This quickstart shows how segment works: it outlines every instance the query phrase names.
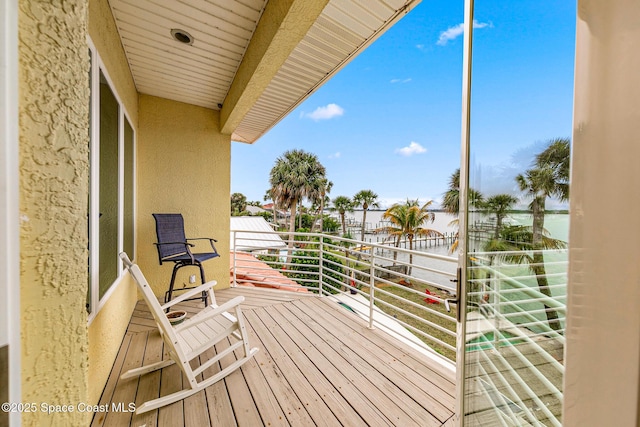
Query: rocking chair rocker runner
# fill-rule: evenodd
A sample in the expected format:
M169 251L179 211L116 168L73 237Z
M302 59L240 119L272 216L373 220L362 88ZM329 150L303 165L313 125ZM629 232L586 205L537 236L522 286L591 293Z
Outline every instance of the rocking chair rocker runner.
M189 384L189 388L149 401L137 407L136 413L139 414L162 407L186 398L210 386L233 372L254 356L259 348L249 348L248 338L243 316L239 305L244 301L244 297L238 296L220 306L216 305L213 291L216 281L211 281L203 285L196 287L164 305L160 305L139 267L131 262L126 253L122 252L120 256L126 267L137 283L160 331L170 358L162 361L130 370L122 375L121 379L131 378L158 370L176 363L180 368ZM213 303L179 325L172 326L163 311L201 292L207 292ZM243 356L211 377L205 378L201 374L224 357L238 349L242 349ZM205 352L228 337L233 337L231 345L205 362ZM195 370L189 362L200 357L201 364ZM229 313L228 310L235 310L235 316Z
M152 214L156 222L156 230L158 242L154 244L157 246L160 266L165 262L175 262L172 274L169 290L165 293L164 300L165 303L171 300L174 291L174 287L177 271L184 266L196 266L200 269L201 283L206 283L202 262L219 256L214 244L217 240L210 238L186 238L184 228L184 220L181 214L157 214ZM194 240L209 240L213 252L199 253L192 253L190 248L195 245L188 242ZM207 305L207 296L204 291L201 297L205 305ZM179 291L193 289L193 287L181 288Z

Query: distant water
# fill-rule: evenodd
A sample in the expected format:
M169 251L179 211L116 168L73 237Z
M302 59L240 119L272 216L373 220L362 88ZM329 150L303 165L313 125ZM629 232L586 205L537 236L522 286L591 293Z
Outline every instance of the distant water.
M568 242L569 226L569 214L547 214L545 218L545 226L551 237ZM424 226L449 235L458 231L457 224L450 223L458 217L442 212L435 212L435 221ZM456 264L427 258L418 258L414 260L414 265L431 267L454 274ZM382 221L383 210L369 210L366 218L367 230L371 231L384 225ZM440 284L444 288L454 289L454 285L440 277L433 276L429 273L421 271L419 267L412 272L414 276ZM532 215L527 213L508 215L504 222L514 225L532 225ZM449 245L428 247L418 246L415 250L457 258L458 254L449 252ZM362 209L346 215L346 218L358 223L362 222ZM365 241L378 242L383 240L385 236L368 233L365 236ZM547 255L548 261L566 261L567 253L559 253L551 257ZM556 273L566 273L566 265L547 267L550 272L560 269ZM533 287L538 286L534 278L520 279ZM354 239L360 239L360 229L352 228L351 232ZM553 295L564 295L564 288L554 288ZM561 276L550 278L551 282L567 280ZM522 267L523 274L528 275L526 267ZM481 220L488 221L490 217L486 216Z
M545 227L553 238L568 242L569 228L569 214L547 214L545 218ZM450 223L458 217L444 212L435 212L435 222L423 225L426 228L432 228L444 234L454 233L458 231L457 224L451 225ZM372 230L384 226L382 218L385 210L368 210L366 216L367 230ZM517 214L509 214L504 222L516 225L532 225L532 215L527 213L519 213ZM357 210L352 213L347 213L345 219L361 223L363 215L363 210ZM359 233L352 231L353 238L360 238ZM370 236L366 236L364 240L369 240ZM489 220L489 216L485 216L485 220Z

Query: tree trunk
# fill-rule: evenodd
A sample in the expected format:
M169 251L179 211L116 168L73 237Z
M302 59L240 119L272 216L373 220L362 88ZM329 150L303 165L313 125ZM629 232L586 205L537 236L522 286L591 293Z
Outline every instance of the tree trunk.
M502 226L503 218L501 215L497 214L496 217L496 227L494 235L494 237L496 240L500 238L500 233Z
M532 205L533 222L532 227L532 244L534 249L539 248L542 241L542 234L544 229L545 209L545 197L538 196L533 200Z
M412 270L413 259L413 255L411 252L409 255L409 265L407 270L407 274L411 276ZM409 241L409 250L412 251L413 249L413 235L408 234L407 237Z
M537 280L539 289L542 294L549 298L552 298L551 290L549 288L544 261L543 253L540 251L535 251L533 255L533 264L532 268ZM544 304L547 320L550 328L556 331L561 330L561 325L557 311L546 304Z
M345 218L345 214L346 213L342 212L340 214L342 226L343 236L346 235L346 229Z
M289 237L287 257L287 265L291 262L294 243L295 222L295 218L297 205L297 200L293 200L291 206L291 212L289 230Z
M364 208L363 212L363 215L361 231L361 239L360 251L358 252L357 259L361 261L362 253L362 252L364 248L364 241L365 229L366 219L367 209L366 205L362 207Z
M323 218L324 204L325 196L323 193L320 206L320 221L319 226L320 228L319 232L322 233L323 233L324 229L323 228Z
M545 211L545 202L546 196L537 196L532 203L533 223L532 232L533 260L531 268L536 276L537 281L540 292L548 298L553 298L548 285L548 281L544 264L544 258L543 253L539 250L541 246L544 227ZM557 311L546 304L544 304L547 320L550 328L556 331L562 329Z
M400 244L400 236L394 236L394 244L396 248L398 248ZM394 250L393 254L393 258L394 262L393 265L395 266L396 264L398 252Z

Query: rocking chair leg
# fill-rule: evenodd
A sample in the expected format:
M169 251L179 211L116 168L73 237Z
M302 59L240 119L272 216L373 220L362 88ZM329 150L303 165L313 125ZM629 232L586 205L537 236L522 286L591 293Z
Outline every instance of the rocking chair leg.
M126 379L135 377L158 370L171 365L175 363L175 361L171 359L167 359L159 362L137 368L132 369L128 371L121 375L120 379Z
M195 388L183 390L152 400L146 402L136 409L136 414L141 414L176 402L184 399L214 384L233 372L253 357L253 355L258 351L257 347L251 350L249 355L238 360L227 367L218 373L198 383Z

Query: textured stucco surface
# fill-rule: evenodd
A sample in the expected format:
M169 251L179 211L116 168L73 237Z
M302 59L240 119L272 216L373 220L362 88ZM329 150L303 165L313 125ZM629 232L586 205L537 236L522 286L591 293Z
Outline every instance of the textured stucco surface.
M169 284L173 264L159 265L156 247L152 244L157 241L152 213L183 213L187 237L213 237L219 240L216 245L221 257L203 263L207 280L217 279L220 288L229 287L230 165L230 136L219 133L219 112L147 95L140 95L139 103L138 158L137 180L138 196L138 222L137 261L157 296L163 295ZM176 284L188 283L188 274L199 274L196 267L187 267L180 270Z
M117 286L115 290L90 324L88 342L89 340L88 401L93 405L98 403L101 395L110 373L129 321L137 300L137 295L135 285L128 274L113 286Z
M97 404L108 377L137 300L137 294L134 283L127 274L115 285L117 289L109 298L89 326L88 350L89 362L88 374L89 384L88 396L91 404ZM88 11L89 15L88 30L92 41L112 82L112 89L123 104L130 117L132 126L136 131L138 118L138 96L109 6L107 0L90 0Z
M88 78L89 64L86 39L86 1L40 2L21 0L19 6L20 161L21 327L22 353L23 401L54 404L76 404L87 400L87 317L85 306L87 287L87 227L89 168L88 157L89 95ZM88 414L75 412L50 415L40 412L23 414L23 426L66 425L87 425Z

